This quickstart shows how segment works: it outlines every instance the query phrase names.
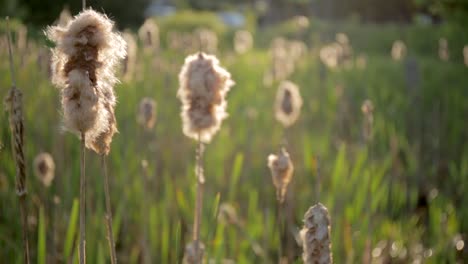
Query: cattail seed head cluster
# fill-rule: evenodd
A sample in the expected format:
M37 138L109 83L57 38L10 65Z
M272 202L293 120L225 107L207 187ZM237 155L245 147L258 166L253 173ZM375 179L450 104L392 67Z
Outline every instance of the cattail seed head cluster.
M294 169L289 153L287 152L285 148L282 148L277 155L271 154L268 157L268 166L271 172L273 183L277 191L277 201L283 202L287 191L287 187L291 180L292 180Z
M298 64L301 58L305 56L307 52L307 46L303 42L294 40L289 40L279 37L273 40L271 44L270 51L272 62L271 66L267 73L272 80L280 81L284 80L290 76L294 72L296 68L296 64Z
M331 223L329 214L327 208L320 203L310 207L304 216L304 224L303 228L300 232L303 248L303 260L305 264L328 264L333 263L331 249L331 242L330 227Z
M145 51L149 52L158 50L160 45L159 28L153 19L146 19L145 21L139 29L138 32L138 36L140 40L143 45Z
M251 33L249 31L245 30L239 30L235 32L234 41L234 50L239 54L243 54L250 50L252 48L253 44L253 37Z
M343 65L348 66L352 66L353 50L347 35L343 33L339 33L335 36L336 41L325 46L320 49L319 53L319 57L322 63L326 66L331 69L335 69Z
M42 183L45 187L49 187L51 184L54 178L55 174L55 164L53 158L49 153L44 152L37 155L34 160L34 171L36 176Z
M139 105L137 119L138 123L144 127L145 129L149 130L153 128L156 122L156 101L151 98L147 97L146 97L141 100Z
M231 79L230 73L219 65L219 61L215 56L202 53L197 53L187 57L179 75L179 88L177 94L182 103L182 110L181 115L183 122L183 131L185 135L196 140L200 139L204 143L210 142L215 133L219 130L222 122L227 116L226 109L227 103L225 97L230 88L234 83Z
M86 137L86 146L100 154L107 154L110 149L110 144L113 135L116 131L116 122L114 114L114 109L116 102L113 87L118 80L115 76L115 68L126 55L125 42L121 36L113 31L114 22L104 15L90 9L87 9L78 14L65 26L59 26L48 27L47 36L57 44L53 50L52 67L52 82L61 89L64 121L66 128L75 133L84 133Z
M185 252L183 260L183 264L199 264L203 263L203 257L205 249L205 248L204 244L200 241L193 241L186 245Z
M288 127L295 123L299 117L301 108L303 103L298 87L293 83L289 81L284 81L279 85L276 97L275 106L275 117L283 126Z
M407 51L407 50L406 46L404 42L400 40L396 40L393 44L392 46L391 53L393 60L398 61L402 60L406 55Z

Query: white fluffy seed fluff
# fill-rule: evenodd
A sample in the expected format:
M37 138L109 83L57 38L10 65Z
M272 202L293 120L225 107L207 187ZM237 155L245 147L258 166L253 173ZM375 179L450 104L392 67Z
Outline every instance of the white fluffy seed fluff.
M303 228L300 232L303 248L303 260L305 264L328 264L333 263L331 249L330 223L331 225L330 217L327 208L320 203L318 203L308 209L304 216L304 224Z
M145 129L149 130L153 128L156 122L156 101L151 98L147 97L146 97L141 100L138 108L137 119L138 123L144 127Z
M93 10L87 9L78 14L65 26L59 25L48 28L46 34L57 45L52 51L52 81L61 91L65 127L76 134L85 133L88 148L95 150L98 154L108 154L111 137L116 132L114 115L115 99L113 87L118 81L115 75L115 68L126 55L126 44L121 35L113 31L114 23L108 17Z
M182 103L182 110L181 115L183 122L183 131L186 136L196 140L200 137L200 140L205 143L209 143L214 135L220 128L222 122L227 116L226 109L227 103L225 97L230 88L234 83L231 79L230 73L219 65L219 61L215 56L205 54L200 52L187 57L179 75L179 88L177 94Z
M160 45L159 30L158 26L157 25L153 19L146 19L138 31L138 36L146 52L153 52L158 50Z
M199 264L203 263L203 257L205 249L205 248L204 244L200 241L193 241L186 245L185 252L183 260L183 264Z
M251 49L253 45L253 37L251 33L249 31L245 30L240 30L235 32L234 41L234 49L238 54L242 54L245 53Z
M51 184L54 178L55 174L55 164L53 158L49 153L44 152L37 155L34 160L34 171L36 176L42 183L45 187L49 187Z
M448 61L449 59L449 51L448 42L446 38L440 38L439 41L439 48L438 52L439 54L439 58L443 61Z
M279 86L277 92L275 104L275 117L283 126L288 127L295 123L299 117L301 108L303 103L298 86L293 83L289 81L282 81Z
M268 157L268 166L271 172L273 183L276 189L277 193L277 199L282 203L286 195L288 185L292 179L293 175L294 169L289 153L287 152L285 148L282 148L277 155L271 154Z

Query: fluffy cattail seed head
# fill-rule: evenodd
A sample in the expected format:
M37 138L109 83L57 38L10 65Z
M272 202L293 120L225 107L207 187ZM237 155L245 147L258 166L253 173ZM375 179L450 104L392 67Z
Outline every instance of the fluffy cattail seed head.
M112 140L114 134L118 132L117 127L115 112L116 99L112 87L107 86L103 91L102 98L104 110L107 114L106 115L107 118L106 123L107 125L102 132L96 136L95 138L93 134L87 134L86 147L94 151L98 154L103 155L108 155L110 151L110 147Z
M448 61L449 59L449 53L448 42L446 38L440 38L439 41L439 58L443 61Z
M124 80L128 81L132 79L135 71L136 65L136 61L138 48L137 43L133 35L129 32L125 32L124 31L123 36L124 39L127 44L127 54L123 61L123 68L122 66L123 78Z
M252 35L249 31L245 30L240 30L235 32L234 41L234 49L238 54L242 54L248 51L252 48L253 44L253 39Z
M61 12L58 19L57 18L56 24L58 24L60 26L66 26L72 19L72 17L70 11L69 12L68 8L64 8Z
M71 131L77 133L86 133L86 146L101 154L107 154L112 136L116 131L114 114L115 100L113 85L118 81L115 75L115 67L126 55L125 42L121 36L113 31L114 23L104 15L89 9L78 14L65 26L48 27L47 36L57 44L53 50L52 69L52 82L62 90L62 102L65 126Z
M268 157L268 166L271 172L273 183L277 191L277 199L282 203L284 200L287 191L287 187L292 178L294 169L289 153L287 152L285 148L282 148L278 154L279 155L270 154Z
M391 55L394 61L399 61L401 60L406 56L407 50L406 46L404 42L400 40L398 40L394 42L392 46Z
M36 175L36 176L42 183L45 187L49 187L51 184L54 178L55 174L55 165L54 161L52 157L49 153L41 153L35 157L34 162L34 171Z
M210 142L215 133L219 130L222 122L227 117L226 108L227 104L225 97L230 88L234 83L231 79L230 73L220 66L218 60L215 56L202 53L197 53L187 57L179 75L179 88L177 94L182 103L182 110L181 114L183 122L183 131L185 135L196 140L200 139L204 143Z
M183 264L199 264L203 263L203 257L205 249L205 248L204 244L200 241L193 241L186 245L185 252L183 260Z
M138 31L138 35L140 40L143 45L145 51L149 52L151 51L155 51L159 49L160 42L159 33L159 29L157 25L153 19L147 19L139 29Z
M318 203L310 208L304 215L304 224L303 228L300 232L300 236L303 244L303 260L305 264L328 264L333 263L331 249L330 223L331 225L330 217L327 208L320 203Z
M295 84L289 81L284 81L279 85L276 97L275 108L275 117L283 126L288 127L296 122L300 114L300 110L303 102L300 94L299 89Z
M150 98L146 97L141 100L139 105L137 119L138 123L148 130L152 129L154 127L156 120L156 101Z

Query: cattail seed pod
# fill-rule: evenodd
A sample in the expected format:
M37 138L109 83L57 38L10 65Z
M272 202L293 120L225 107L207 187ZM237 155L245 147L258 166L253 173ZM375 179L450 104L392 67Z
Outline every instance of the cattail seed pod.
M215 133L219 130L222 122L227 117L226 108L227 104L225 97L230 88L234 83L231 79L230 73L220 66L218 60L215 56L202 53L198 53L187 57L179 75L179 88L177 94L182 103L182 110L181 114L183 122L183 131L185 135L196 140L200 139L204 143L210 142Z
M300 110L302 106L302 99L300 94L299 89L295 84L289 81L284 81L279 85L276 97L275 106L275 117L283 126L288 127L294 124L297 120L300 114Z
M186 245L185 252L183 260L183 264L199 264L203 263L203 257L205 249L205 248L204 244L200 241L193 241Z
M92 133L90 136L86 135L87 138L86 143L86 147L94 151L98 154L103 155L103 154L108 155L110 151L110 147L112 140L114 134L118 132L115 114L115 110L116 100L113 88L105 84L102 88L103 88L102 98L104 110L107 112L107 121L106 119L107 126L96 138L92 138Z
M65 26L59 26L48 27L47 36L57 44L53 50L52 67L52 82L61 89L64 120L66 128L75 133L79 134L84 133L86 137L86 146L100 154L107 154L112 136L116 131L114 114L115 100L113 87L118 80L115 76L115 66L126 56L125 42L121 36L113 31L114 23L104 15L89 9L78 14Z
M300 232L303 248L303 260L305 264L328 264L333 263L331 249L331 244L330 227L331 223L329 214L327 208L320 203L310 207L304 216L304 224L303 228Z
M449 59L449 53L448 42L446 38L440 38L439 41L439 49L438 54L439 52L439 58L443 61L448 61Z
M251 49L253 45L253 39L252 35L249 31L245 30L240 30L235 32L234 41L234 50L239 54L243 54L245 53Z
M159 29L157 25L153 19L146 19L138 31L138 36L146 52L153 52L158 50L160 45Z
M289 154L284 147L282 148L277 155L272 154L268 156L268 166L271 172L273 183L276 189L277 199L278 201L283 202L287 191L287 187L293 176L294 168Z
M127 81L131 80L133 77L135 71L137 59L137 54L138 48L137 43L133 35L129 32L123 32L123 37L125 41L127 44L127 54L125 58L124 58L122 70L123 74L123 79Z
M399 61L401 60L406 56L407 50L406 46L404 42L400 40L398 40L393 43L391 51L391 55L394 61Z
M35 157L34 162L34 171L36 175L36 176L42 183L45 187L49 187L51 184L54 178L55 174L55 165L54 161L52 157L49 153L43 152L45 153L41 153Z
M156 101L150 98L146 97L141 100L139 105L137 119L138 123L148 130L152 129L154 127L156 120Z

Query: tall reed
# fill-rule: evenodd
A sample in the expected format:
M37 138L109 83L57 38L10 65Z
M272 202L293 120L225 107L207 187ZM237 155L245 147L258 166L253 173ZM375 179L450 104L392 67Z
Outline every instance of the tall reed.
M109 183L105 158L109 154L112 137L117 131L114 110L116 102L113 87L118 81L115 75L115 67L126 55L125 42L120 34L113 32L114 23L106 16L90 9L85 9L64 27L59 25L47 28L47 36L57 44L53 51L53 69L52 82L61 89L62 103L65 127L72 132L80 135L81 141L80 164L81 162L80 187L80 239L79 248L80 264L86 262L85 241L86 186L85 167L85 148L89 148L101 156L104 178L104 184L106 200L106 221L110 251L112 263L117 263L112 231L112 215L110 205Z
M373 114L374 108L372 101L368 100L365 100L362 105L361 108L363 115L364 120L362 126L362 135L364 143L369 153L369 155L372 159L372 154L371 147L373 136L373 126L374 118ZM367 183L367 202L366 206L369 213L368 218L369 216L367 231L367 235L366 248L363 261L365 263L372 263L372 242L373 224L372 219L373 215L372 210L372 201L373 203L372 194L372 175L369 176Z
M225 97L230 88L234 83L231 79L230 73L220 66L218 59L214 55L209 55L199 52L199 53L188 56L179 74L179 88L177 94L182 103L182 108L181 115L183 123L183 131L186 136L197 141L196 164L195 168L197 185L196 191L194 221L193 228L193 241L186 246L184 258L184 263L201 263L203 260L204 246L200 238L200 230L202 214L203 200L203 189L205 181L203 169L203 162L204 144L209 143L214 135L220 128L222 121L227 117L226 108L227 104Z
M30 264L29 240L28 236L27 223L28 215L26 199L27 194L26 181L26 173L24 151L24 131L22 97L22 93L16 86L15 71L13 57L11 35L9 24L9 19L7 16L7 39L11 77L12 85L5 100L5 107L9 114L9 123L11 134L11 140L12 152L15 160L16 168L16 193L19 199L20 215L20 220L22 225L23 253L24 263Z

